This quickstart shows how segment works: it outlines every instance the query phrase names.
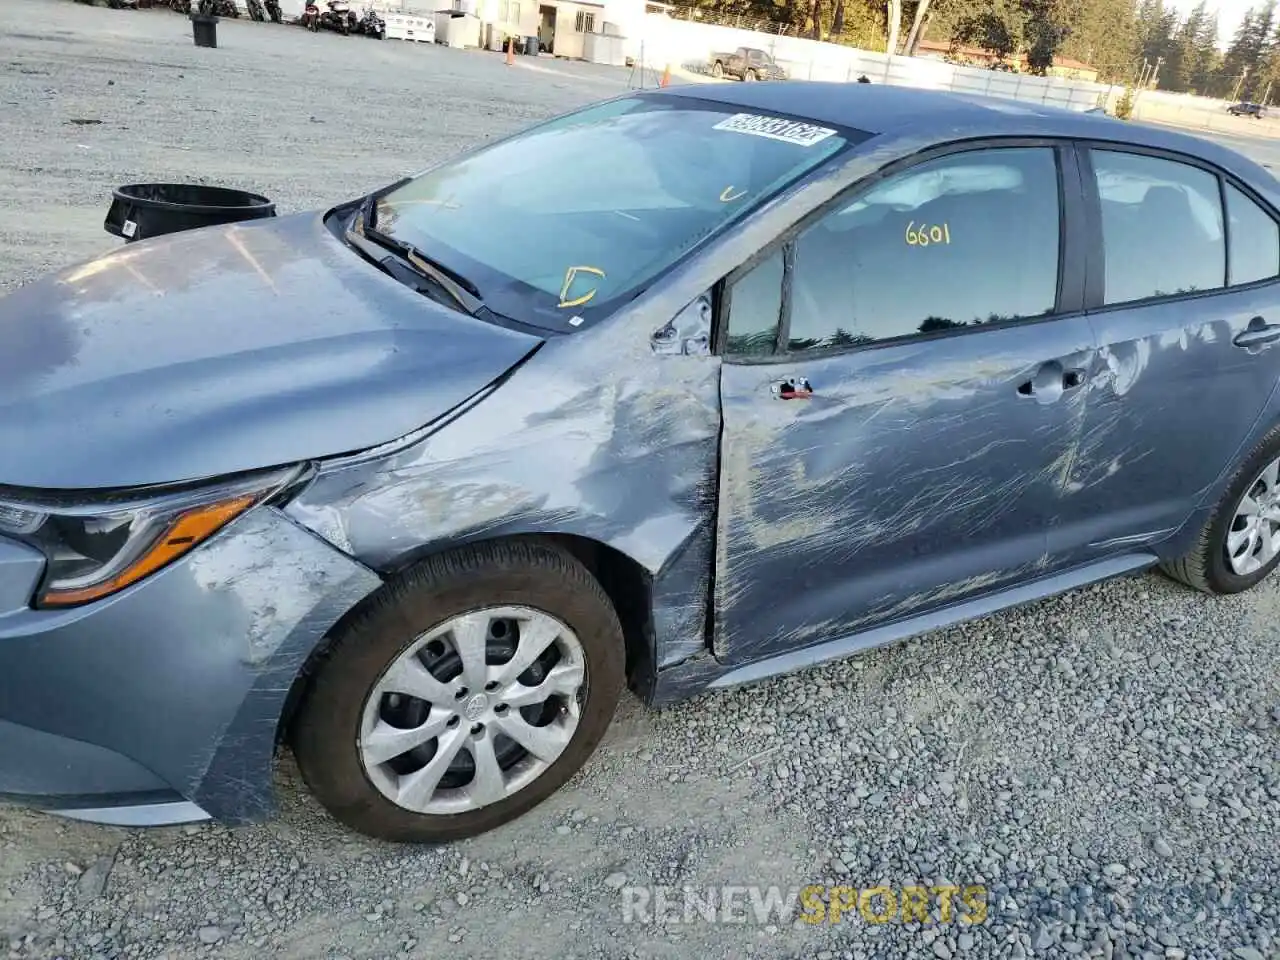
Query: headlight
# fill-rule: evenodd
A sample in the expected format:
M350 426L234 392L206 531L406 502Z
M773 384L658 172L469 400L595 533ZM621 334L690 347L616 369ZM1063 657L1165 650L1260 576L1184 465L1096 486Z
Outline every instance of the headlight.
M25 541L45 553L48 568L35 605L42 607L69 607L97 600L122 590L186 554L256 504L260 503L293 486L301 474L298 467L195 489L149 495L116 494L109 500L64 503L10 495L0 489L0 533Z

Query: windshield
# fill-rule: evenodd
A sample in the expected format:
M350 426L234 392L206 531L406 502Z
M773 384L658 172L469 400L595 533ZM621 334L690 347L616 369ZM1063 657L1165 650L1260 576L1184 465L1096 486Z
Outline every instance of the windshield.
M855 140L870 136L777 116L738 112L730 106L672 96L636 96L610 101L552 121L419 176L378 199L376 229L407 243L474 283L490 310L547 329L571 330L631 298L704 239L792 183Z

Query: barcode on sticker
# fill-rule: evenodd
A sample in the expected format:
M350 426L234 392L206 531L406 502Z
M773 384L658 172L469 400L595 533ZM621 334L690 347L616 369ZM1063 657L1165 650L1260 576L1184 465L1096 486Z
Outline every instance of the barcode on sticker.
M137 229L137 223L131 220L125 220L122 231L125 237L133 237Z
M739 113L716 124L713 129L753 135L807 147L818 143L835 134L835 130L807 123L775 117L745 113Z

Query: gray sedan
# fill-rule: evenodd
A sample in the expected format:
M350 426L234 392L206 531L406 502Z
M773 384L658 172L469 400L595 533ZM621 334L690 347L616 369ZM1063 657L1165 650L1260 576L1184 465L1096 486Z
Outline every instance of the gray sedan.
M528 811L578 772L603 736L625 686L653 705L789 671L1153 565L1210 594L1245 591L1280 560L1280 183L1227 148L1098 116L879 85L794 83L670 88L628 94L543 124L332 210L193 230L135 243L16 291L0 308L0 795L78 818L107 823L248 822L272 815L272 756L287 740L319 801L350 828L391 840L441 841L485 832Z

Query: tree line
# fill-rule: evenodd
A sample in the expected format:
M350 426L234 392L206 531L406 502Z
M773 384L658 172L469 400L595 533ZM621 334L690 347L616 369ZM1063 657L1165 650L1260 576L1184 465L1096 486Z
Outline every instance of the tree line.
M1057 57L1080 61L1097 70L1101 81L1132 85L1147 84L1164 90L1261 101L1280 98L1280 20L1277 16L1277 0L1270 0L1249 10L1225 51L1217 49L1218 19L1203 0L1184 16L1164 0L692 0L700 9L770 21L800 36L913 55L923 40L979 48L1003 58L1023 57L1030 72L1043 74Z

